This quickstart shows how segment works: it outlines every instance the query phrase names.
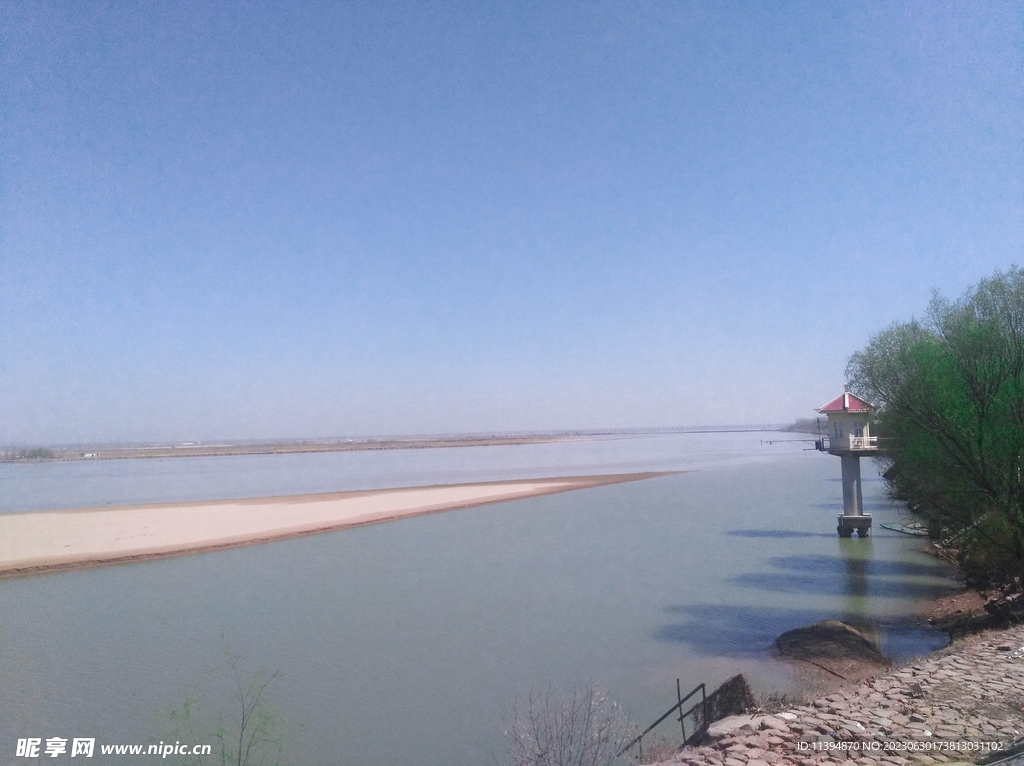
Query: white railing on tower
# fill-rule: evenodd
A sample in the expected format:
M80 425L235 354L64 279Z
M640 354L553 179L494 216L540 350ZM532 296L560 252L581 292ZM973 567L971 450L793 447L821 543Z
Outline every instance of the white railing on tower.
M877 437L870 436L865 437L849 436L849 449L854 450L870 450L877 449Z

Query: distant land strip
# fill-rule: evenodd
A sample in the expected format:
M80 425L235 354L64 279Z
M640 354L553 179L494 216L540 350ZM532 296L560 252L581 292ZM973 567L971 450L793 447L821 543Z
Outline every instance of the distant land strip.
M253 455L467 447L520 445L647 435L698 433L734 433L776 431L782 426L766 425L645 428L632 428L499 434L464 434L460 435L373 437L289 440L265 440L137 444L60 446L47 448L8 448L0 451L0 462L96 460Z
M0 578L93 567L215 551L423 515L543 495L666 476L676 472L638 473L563 477L245 499L200 501L0 514Z

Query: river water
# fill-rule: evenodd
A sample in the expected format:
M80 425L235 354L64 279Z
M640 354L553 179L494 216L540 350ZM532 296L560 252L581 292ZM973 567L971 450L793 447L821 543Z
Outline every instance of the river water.
M644 726L673 704L677 677L685 690L744 671L759 691L793 691L789 668L769 656L771 643L780 632L824 618L870 618L882 627L883 649L898 661L942 645L945 637L907 618L921 603L954 589L951 570L922 552L923 540L880 529L879 523L904 519L906 511L888 501L871 460L863 465L865 505L876 518L872 539L839 540L834 529L842 498L838 459L811 451L795 434L736 433L641 436L529 445L320 454L0 465L0 512L162 501L277 495L560 475L681 470L687 473L457 511L222 552L0 582L0 758L13 759L17 737L95 737L98 743L159 741L174 731L173 714L193 699L201 716L231 715L235 681L228 667L234 661L243 682L280 670L267 695L290 764L482 764L501 755L502 716L513 696L535 689L569 690L598 682Z

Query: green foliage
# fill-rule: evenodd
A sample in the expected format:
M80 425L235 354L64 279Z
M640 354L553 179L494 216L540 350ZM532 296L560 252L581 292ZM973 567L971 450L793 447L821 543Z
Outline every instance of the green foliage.
M7 453L8 458L19 459L51 459L55 456L51 449L43 448L33 448L31 449L22 449ZM1 452L0 456L3 456Z
M894 325L873 338L866 349L852 356L847 372L854 389L880 407L876 429L883 440L890 490L923 516L940 521L956 546L963 572L971 582L984 586L1010 585L1024 574L1024 485L1021 474L1024 457L1024 271L1018 268L982 281L955 303L934 295L924 320Z
M283 747L281 732L284 723L278 706L273 703L274 683L280 671L269 674L263 669L257 670L248 681L244 681L239 658L229 654L227 660L227 671L224 675L231 690L231 700L225 708L211 717L195 699L187 698L182 708L171 714L173 730L163 741L194 745L211 744L213 749L210 755L174 756L174 760L166 761L171 766L278 766L282 763Z
M828 432L827 422L825 418L819 417L817 418L799 418L792 424L784 427L778 430L785 432L791 432L811 434L815 435L824 434Z

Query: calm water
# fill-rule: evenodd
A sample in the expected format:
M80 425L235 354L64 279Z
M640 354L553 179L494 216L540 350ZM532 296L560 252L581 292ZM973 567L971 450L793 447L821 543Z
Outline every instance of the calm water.
M288 764L481 764L500 751L501 714L512 696L534 687L570 688L597 681L646 725L673 703L677 676L687 688L744 671L761 690L791 690L788 670L768 657L769 644L784 630L829 617L868 617L884 625L884 648L897 659L942 644L942 637L905 619L916 605L952 589L949 570L921 552L922 540L881 530L879 522L900 519L901 508L888 503L870 462L864 464L865 501L877 524L871 540L839 540L834 519L842 507L838 460L794 442L763 445L757 433L658 436L558 444L362 453L0 466L0 509L7 512L113 503L281 494L565 474L701 468L691 473L500 504L206 555L0 582L0 755L12 759L15 737L94 736L101 742L145 742L166 736L172 712L194 697L211 712L226 707L232 681L224 675L225 651L238 656L247 679L259 667L282 671L272 705L287 717Z

